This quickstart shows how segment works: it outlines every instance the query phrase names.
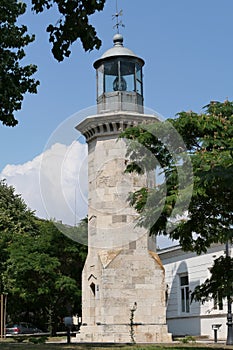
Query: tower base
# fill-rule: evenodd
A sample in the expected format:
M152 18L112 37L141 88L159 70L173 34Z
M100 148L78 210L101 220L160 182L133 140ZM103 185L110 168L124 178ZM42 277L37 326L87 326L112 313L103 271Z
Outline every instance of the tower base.
M77 336L77 340L81 342L109 343L133 343L131 342L140 343L168 343L172 342L172 337L170 333L168 333L167 326L166 324L162 325L145 324L135 324L132 326L129 324L112 324L108 325L104 325L88 326L82 325L80 332Z

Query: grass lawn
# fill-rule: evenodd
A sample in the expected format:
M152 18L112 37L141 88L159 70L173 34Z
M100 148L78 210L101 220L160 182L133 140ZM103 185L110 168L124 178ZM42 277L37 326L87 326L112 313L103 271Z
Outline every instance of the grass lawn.
M211 349L216 350L233 349L233 346L227 346L223 344L216 344L212 343L210 344L191 343L187 344L179 343L175 343L159 345L141 345L137 344L133 345L111 345L107 346L98 344L99 345L93 344L69 344L60 343L54 344L55 343L38 344L34 344L27 342L18 343L11 340L2 340L0 343L0 350L53 350L91 350L89 349L98 350L100 349L105 350L172 350L196 350L207 350Z

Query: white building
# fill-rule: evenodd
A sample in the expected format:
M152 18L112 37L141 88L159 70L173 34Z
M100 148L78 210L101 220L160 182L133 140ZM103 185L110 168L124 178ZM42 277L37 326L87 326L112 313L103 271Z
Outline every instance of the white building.
M184 252L179 246L170 247L159 251L158 253L165 269L165 278L167 285L167 322L169 332L176 336L181 336L190 335L214 338L214 333L212 326L215 324L221 325L218 331L218 339L226 339L227 333L227 300L223 300L223 305L222 309L212 300L203 304L196 302L190 303L191 299L190 294L194 288L204 282L210 275L210 269L213 265L215 259L225 254L225 245L218 244L209 248L206 254L198 255L195 253ZM232 254L232 246L231 251Z

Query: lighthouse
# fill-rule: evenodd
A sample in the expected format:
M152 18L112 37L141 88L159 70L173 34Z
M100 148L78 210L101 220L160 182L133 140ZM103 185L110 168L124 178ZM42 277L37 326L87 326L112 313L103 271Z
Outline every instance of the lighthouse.
M128 201L129 194L143 187L153 186L155 181L153 173L140 175L125 173L127 160L126 155L127 145L126 140L119 138L120 133L129 127L145 123L160 122L155 116L144 113L143 98L143 72L144 60L136 55L129 49L124 46L122 34L117 33L113 39L113 47L106 51L94 64L96 72L97 100L97 114L88 117L75 127L85 136L88 147L88 253L82 275L82 323L78 337L81 342L101 342L126 343L133 342L142 343L171 342L171 336L168 332L166 322L166 310L164 268L156 252L155 242L149 237L146 229L137 225L138 214L130 205Z

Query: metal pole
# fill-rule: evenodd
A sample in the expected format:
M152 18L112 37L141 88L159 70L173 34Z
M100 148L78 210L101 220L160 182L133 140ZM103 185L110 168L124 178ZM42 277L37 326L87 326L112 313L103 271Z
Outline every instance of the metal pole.
M5 294L4 310L4 338L6 338L6 327L7 315L6 310L7 312L7 294Z
M71 340L71 329L68 325L67 330L67 344L70 344Z
M232 312L231 297L232 296L228 295L227 300L227 336L226 345L233 345L233 336L232 319ZM228 257L230 256L229 249L229 243L227 240L226 245L226 257Z
M4 297L2 293L1 295L1 313L0 317L1 325L0 334L1 332L1 338L3 338L3 333L5 332L3 332L4 316Z

